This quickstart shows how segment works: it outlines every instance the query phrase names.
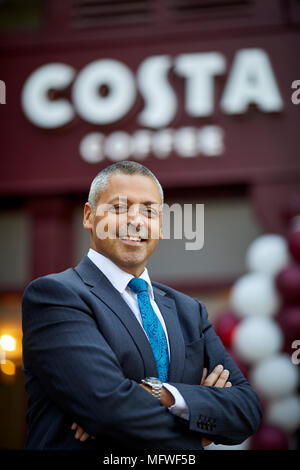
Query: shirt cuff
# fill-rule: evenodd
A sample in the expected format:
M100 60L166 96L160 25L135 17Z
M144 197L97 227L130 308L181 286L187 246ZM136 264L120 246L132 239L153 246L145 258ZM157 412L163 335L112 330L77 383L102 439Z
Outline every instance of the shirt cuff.
M169 384L170 383L163 383L163 385L172 395L175 401L175 402L172 406L168 408L171 413L184 419L189 420L189 410L187 405L183 397L179 391L174 386Z

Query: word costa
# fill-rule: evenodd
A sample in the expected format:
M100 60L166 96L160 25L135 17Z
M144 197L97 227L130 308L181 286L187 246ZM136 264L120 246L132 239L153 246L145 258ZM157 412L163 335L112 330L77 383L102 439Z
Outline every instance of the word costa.
M185 112L191 117L204 118L213 115L215 108L215 77L228 74L219 105L223 113L231 115L245 113L250 104L255 104L261 112L277 112L283 109L283 103L268 54L262 49L256 48L240 49L235 54L230 70L227 72L227 62L225 56L219 52L186 53L173 57L166 55L151 56L143 60L135 73L123 62L110 58L99 59L88 64L78 73L72 66L64 63L51 63L43 65L31 73L24 84L21 96L22 108L28 119L37 126L49 129L62 127L74 119L76 115L93 125L108 125L119 121L129 113L134 106L139 94L143 97L144 106L137 116L138 126L156 129L168 126L176 116L178 105L178 97L168 78L171 71L176 76L183 78L185 90L184 104ZM50 90L62 91L71 86L71 100L62 97L50 99ZM106 91L101 93L104 86Z

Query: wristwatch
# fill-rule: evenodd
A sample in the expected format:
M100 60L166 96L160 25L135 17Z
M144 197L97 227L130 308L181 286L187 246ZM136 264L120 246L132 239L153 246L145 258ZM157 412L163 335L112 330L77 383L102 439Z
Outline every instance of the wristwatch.
M141 383L145 384L151 387L152 391L152 396L159 399L160 400L162 388L163 386L163 382L157 378L153 377L148 377L146 378L141 380Z

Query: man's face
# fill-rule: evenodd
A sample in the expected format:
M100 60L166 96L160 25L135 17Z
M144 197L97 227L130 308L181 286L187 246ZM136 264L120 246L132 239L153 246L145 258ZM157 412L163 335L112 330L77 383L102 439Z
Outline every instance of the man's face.
M139 175L130 175L115 173L110 178L106 188L101 194L97 203L96 214L93 213L89 203L85 203L84 214L84 228L91 230L91 248L109 258L123 270L132 274L137 277L143 272L148 259L154 251L159 241L162 237L161 230L161 196L157 185L151 177Z

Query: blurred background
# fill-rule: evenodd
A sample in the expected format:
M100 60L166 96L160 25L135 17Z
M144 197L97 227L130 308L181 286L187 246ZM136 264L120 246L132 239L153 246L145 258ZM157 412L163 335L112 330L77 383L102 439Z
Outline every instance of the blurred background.
M165 199L168 204L204 204L204 247L200 250L186 250L184 239L162 240L149 265L151 279L160 281L202 300L208 308L209 316L225 345L260 396L265 416L258 434L237 448L250 449L299 449L300 402L299 396L300 326L300 166L299 151L300 97L300 0L49 0L0 0L0 261L0 449L23 449L26 429L26 400L22 367L21 299L25 287L33 278L74 266L88 250L88 234L82 230L82 212L91 180L104 167L117 161L130 159L143 163L155 173L165 189Z

